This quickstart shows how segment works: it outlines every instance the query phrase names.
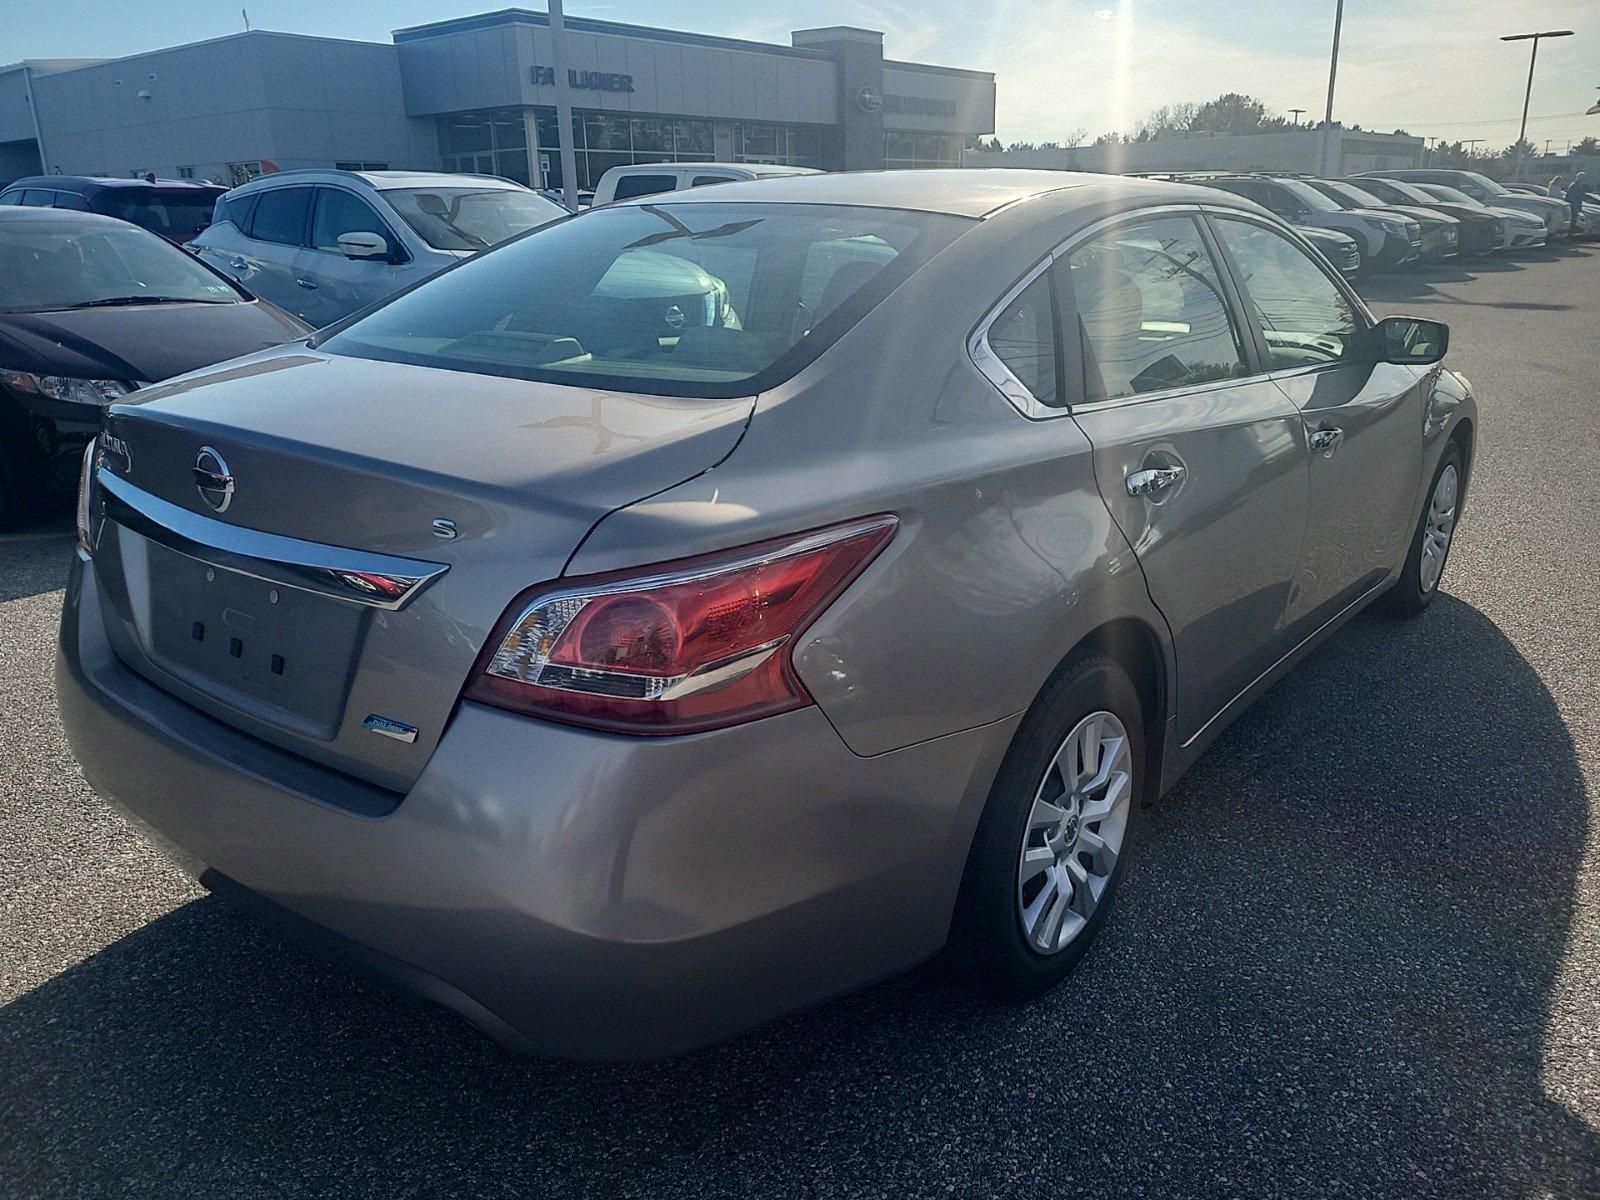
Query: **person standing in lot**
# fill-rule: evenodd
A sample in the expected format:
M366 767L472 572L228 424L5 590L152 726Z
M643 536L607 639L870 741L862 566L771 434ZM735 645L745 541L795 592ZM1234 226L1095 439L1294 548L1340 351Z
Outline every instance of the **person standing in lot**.
M1550 180L1545 190L1545 194L1553 198L1565 199L1566 185L1565 176L1557 175Z
M1570 237L1576 239L1579 229L1582 206L1586 197L1586 173L1580 170L1574 177L1566 192L1566 199L1571 211Z

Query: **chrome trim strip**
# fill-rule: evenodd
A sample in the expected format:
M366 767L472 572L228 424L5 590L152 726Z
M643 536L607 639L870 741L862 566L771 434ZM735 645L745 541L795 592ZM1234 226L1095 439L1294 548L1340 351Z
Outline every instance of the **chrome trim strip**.
M146 493L103 467L95 476L106 516L120 526L199 562L329 598L387 610L398 610L449 569L447 565L322 544L243 528L205 517Z

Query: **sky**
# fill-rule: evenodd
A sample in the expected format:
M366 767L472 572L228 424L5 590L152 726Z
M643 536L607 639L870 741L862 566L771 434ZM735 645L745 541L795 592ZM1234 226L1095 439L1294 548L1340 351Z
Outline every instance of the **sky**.
M1335 0L759 0L568 0L567 14L782 43L795 28L848 23L884 31L886 56L993 71L997 77L997 132L1004 141L1063 141L1074 131L1130 130L1155 107L1242 90L1283 115L1296 106L1319 118L1325 104ZM1334 114L1343 123L1503 147L1517 136L1528 67L1528 43L1500 43L1501 34L1570 27L1577 36L1541 42L1528 126L1529 139L1557 150L1586 135L1600 136L1600 116L1583 115L1600 96L1600 0L1346 0ZM117 56L231 33L243 28L238 0L0 0L0 63L26 58ZM255 28L382 41L396 28L509 6L517 0L242 0Z

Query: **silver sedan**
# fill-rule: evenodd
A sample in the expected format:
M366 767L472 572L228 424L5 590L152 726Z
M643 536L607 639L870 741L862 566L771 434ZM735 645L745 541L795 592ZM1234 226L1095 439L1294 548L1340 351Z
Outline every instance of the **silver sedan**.
M1226 725L1323 639L1372 602L1420 615L1438 591L1471 472L1477 414L1466 380L1441 366L1448 330L1424 319L1377 319L1305 240L1249 201L1204 187L1081 175L990 170L808 176L714 186L595 211L537 230L310 339L151 388L113 408L84 465L78 549L63 614L58 675L63 721L89 781L206 883L344 947L519 1049L587 1057L640 1057L697 1046L949 951L983 988L1008 996L1036 994L1063 979L1103 924L1142 817Z

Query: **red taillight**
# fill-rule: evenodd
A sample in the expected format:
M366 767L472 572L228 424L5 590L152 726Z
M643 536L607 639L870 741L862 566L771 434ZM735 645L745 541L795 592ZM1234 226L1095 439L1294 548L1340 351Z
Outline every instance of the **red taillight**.
M895 533L897 518L880 516L807 534L588 583L543 586L517 600L495 630L466 690L466 698L525 713L615 731L662 734L706 730L781 712L812 702L790 662L793 641L866 567Z

